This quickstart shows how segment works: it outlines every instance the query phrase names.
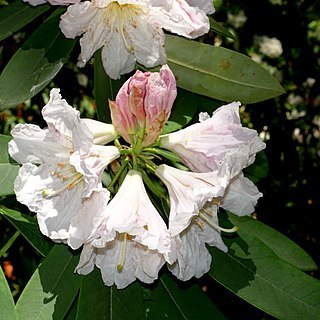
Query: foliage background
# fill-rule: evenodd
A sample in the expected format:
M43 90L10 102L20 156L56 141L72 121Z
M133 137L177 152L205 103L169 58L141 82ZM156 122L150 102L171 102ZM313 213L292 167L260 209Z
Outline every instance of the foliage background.
M319 72L320 66L320 3L312 0L289 1L282 0L238 1L215 1L216 10L215 19L224 22L231 32L237 34L239 41L235 42L212 33L201 40L238 50L256 59L279 80L286 90L286 94L275 99L242 107L242 117L247 126L255 128L267 142L266 154L269 164L269 175L258 183L258 187L264 194L256 210L257 218L274 227L302 246L320 266L320 237L316 222L320 207L319 202L320 186L318 180L320 172L319 160L320 152L320 76ZM40 115L41 109L47 101L50 87L60 87L62 95L68 102L78 106L85 117L94 117L95 107L93 100L93 65L89 64L83 69L79 69L70 61L63 68L55 79L47 88L30 100L14 109L0 113L0 133L8 134L15 123L26 122L44 125ZM19 237L7 253L0 258L1 264L5 271L15 298L19 296L41 258L23 238ZM272 317L244 303L205 276L201 281L209 295L230 319L269 319ZM0 43L0 72L17 49L41 21L44 17L39 17L34 22ZM256 35L274 37L281 41L283 48L283 54L274 60L262 55L254 39ZM0 249L16 231L0 215ZM72 61L76 61L79 47L72 52ZM319 278L319 272L311 272L314 276ZM316 80L312 86L308 78Z

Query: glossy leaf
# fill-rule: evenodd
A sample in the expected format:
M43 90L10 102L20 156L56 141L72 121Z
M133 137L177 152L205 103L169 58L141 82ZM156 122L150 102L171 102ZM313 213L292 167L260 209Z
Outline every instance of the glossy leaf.
M213 258L210 274L214 279L243 299L266 312L280 319L318 319L320 308L320 282L292 266L280 258L256 236L245 232L240 229L238 233L240 236L233 239L225 239L225 242L229 248L229 253L224 253L215 248L209 248Z
M188 124L193 118L197 111L197 95L191 92L185 91L187 90L178 89L178 94L173 106L169 120L166 122L162 132L162 134L166 134L180 129Z
M41 255L46 256L52 248L53 243L41 234L35 217L31 217L17 211L8 209L4 207L0 207L0 212L15 228L21 232L21 233L26 239Z
M0 41L10 36L36 18L43 13L47 11L51 7L48 5L32 6L27 3L25 3L20 0L16 0L9 4L0 8Z
M275 97L283 93L284 90L275 78L268 73L265 69L245 55L220 47L212 46L178 37L179 36L166 35L165 45L168 58L168 63L175 75L177 80L177 85L182 88L190 91L224 101L240 101L243 103L253 103Z
M1 184L0 192L0 196L14 194L14 182L19 170L20 166L16 164L15 165L13 160L9 158L8 149L8 143L11 139L11 137L3 135L0 135L0 186Z
M91 273L84 277L79 296L77 315L76 320L99 319L125 320L138 319L144 319L144 310L143 299L140 285L137 281L121 291L114 287L105 286L102 280L100 270L96 269Z
M74 274L74 269L78 262L79 256L70 251L68 247L64 245L55 245L46 258L34 273L22 293L17 303L17 308L18 314L21 319L46 319L61 320L65 317L75 298L81 285L82 277L78 275Z
M1 319L16 320L18 319L18 315L15 306L11 291L7 282L5 276L1 267L0 268L0 317Z
M75 40L67 40L60 31L59 26L60 16L64 9L57 9L30 37L15 54L4 69L0 77L0 110L16 106L33 96L48 84L55 76L59 71L65 62L75 43Z
M317 266L311 257L300 247L295 243L279 232L257 220L256 220L249 216L243 217L239 217L235 215L230 213L228 214L230 221L240 229L242 233L254 236L263 242L267 246L280 258L284 260L289 263L295 267L305 271L316 270Z
M164 319L181 320L179 319L187 320L200 319L204 320L219 319L226 319L225 317L214 304L201 289L197 284L186 283L173 279L166 274L163 274L158 282L156 287L151 290L147 289L145 290L146 294L145 295L147 310L147 319L153 320Z

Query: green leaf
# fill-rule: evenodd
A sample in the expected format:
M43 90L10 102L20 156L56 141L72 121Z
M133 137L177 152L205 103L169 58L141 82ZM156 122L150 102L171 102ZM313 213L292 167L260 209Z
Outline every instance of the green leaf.
M231 222L239 228L241 232L256 237L272 250L278 257L284 260L293 266L302 270L309 271L318 269L317 266L311 257L300 247L295 243L279 232L268 226L256 220L249 216L243 217L239 217L233 214L228 213L229 218Z
M75 43L75 40L67 40L60 31L59 26L60 15L65 9L57 9L30 37L15 54L4 69L0 77L0 110L16 106L33 96L37 93L51 81L59 71L65 62Z
M0 135L0 183L1 187L0 192L0 196L11 195L9 194L14 194L14 182L19 170L19 165L15 165L11 163L14 163L12 159L10 159L8 152L8 143L11 139L11 137L3 135Z
M114 80L109 77L106 73L103 66L101 58L101 49L95 53L94 58L94 95L96 104L97 114L98 119L102 122L111 123L111 119L109 107L108 103L108 99L112 100L114 101L119 90L125 81L127 79L123 76L118 80Z
M35 7L23 2L20 0L16 0L8 5L0 7L0 41L10 36L33 20L46 11L51 7L48 5L43 5Z
M71 253L68 247L64 245L55 245L48 255L31 277L20 297L16 305L19 317L22 319L46 319L61 320L64 318L72 304L80 288L82 280L81 276L74 274L74 270L80 257Z
M209 298L200 288L197 284L183 283L182 282L172 278L165 274L164 273L161 277L159 282L155 288L151 290L147 289L144 291L146 292L145 297L147 309L147 318L151 320L166 319L181 320L179 319L188 320L199 319L206 320L213 319L217 320L222 319L226 319L225 317L213 303Z
M84 277L80 291L77 314L76 320L99 319L125 320L138 319L144 319L144 307L142 294L140 284L136 282L132 284L128 287L122 290L119 290L114 287L108 287L103 283L99 269L95 269L92 273Z
M177 80L177 85L182 88L190 91L224 101L240 101L246 104L265 100L283 94L284 90L275 78L266 71L265 69L245 55L220 47L212 46L170 35L166 35L165 45L168 58L168 63L175 75Z
M198 103L197 95L191 92L182 89L178 89L178 94L173 106L169 120L166 122L161 134L166 134L171 132L176 131L187 125L192 119L197 111L197 107Z
M288 319L292 320L299 319L318 319L320 310L320 282L292 266L280 258L258 238L255 235L247 233L239 229L239 237L232 239L224 239L229 249L229 253L224 253L215 248L210 247L209 250L213 257L213 261L210 274L215 280L243 299L257 307L279 319Z
M218 22L210 16L209 18L210 24L210 29L217 33L218 34L222 35L222 36L230 38L237 42L238 42L238 38L220 23Z
M39 229L36 218L28 216L17 211L8 209L4 207L0 207L0 212L15 228L21 232L21 233L26 239L41 255L46 256L52 248L53 243L47 240L47 238L42 235Z
M13 298L8 284L6 280L5 276L1 267L0 268L0 307L1 313L0 318L3 319L17 320L18 318L17 310L16 310Z

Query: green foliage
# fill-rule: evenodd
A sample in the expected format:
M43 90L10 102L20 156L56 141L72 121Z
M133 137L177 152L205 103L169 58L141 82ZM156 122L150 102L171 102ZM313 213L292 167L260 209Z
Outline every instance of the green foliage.
M108 287L103 284L99 270L95 269L92 273L85 277L84 277L79 296L76 320L97 319L111 319L118 320L143 319L145 312L141 287L138 283L134 283L124 290L118 290L114 287ZM99 306L96 305L99 300Z
M0 41L10 36L43 13L51 7L48 5L44 5L36 7L27 6L26 4L18 0L13 1L10 5L3 6L0 10Z
M41 255L46 256L51 249L52 243L47 240L41 233L38 226L37 221L35 217L31 217L17 211L8 209L4 207L0 207L0 212L16 229L20 231L25 238Z
M163 274L154 289L145 289L146 309L147 319L154 320L166 319L179 320L181 319L186 320L192 320L201 317L201 319L206 320L212 319L221 320L226 319L216 306L212 303L208 297L197 284L191 284L183 285L183 283L174 280L166 274ZM163 306L160 310L159 306Z
M221 47L216 47L184 39L176 36L166 35L166 40L165 45L168 57L168 63L176 77L178 86L184 89L220 100L227 101L240 101L243 103L253 103L275 97L285 92L278 81L259 65L244 55Z
M3 319L18 320L18 316L11 292L1 267L0 270L0 298L1 296L0 302L0 306L1 314L0 318Z
M240 222L239 225L238 237L231 239L226 239L225 242L229 249L227 254L223 253L215 248L209 248L213 258L213 262L210 273L213 278L234 293L251 304L280 319L317 319L320 311L319 300L320 302L320 282L304 273L288 263L309 268L314 266L311 259L307 256L307 262L299 261L305 259L305 254L300 251L291 241L285 239L283 244L278 249L279 242L284 239L276 232L270 228L255 223L232 218L231 221ZM283 258L278 255L287 249L287 253ZM257 227L257 231L251 231Z
M0 111L9 108L14 107L33 96L50 83L59 71L65 62L76 41L66 39L62 34L59 29L58 23L63 9L57 9L32 35L21 47L12 58L3 71L0 77Z
M82 277L78 276L73 273L74 269L78 262L79 256L74 254L64 245L55 245L46 258L39 266L26 286L17 303L17 311L20 319L45 319L62 320L67 313L75 298L81 285Z

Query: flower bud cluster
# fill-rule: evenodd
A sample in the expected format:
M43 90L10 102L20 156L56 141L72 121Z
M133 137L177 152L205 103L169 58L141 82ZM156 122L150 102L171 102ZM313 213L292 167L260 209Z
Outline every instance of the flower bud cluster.
M243 176L242 169L253 163L256 155L265 146L254 130L242 127L239 116L239 102L234 102L217 109L212 115L200 114L200 121L182 130L165 135L160 134L168 118L176 95L175 77L166 65L157 73L137 71L123 86L114 101L109 101L113 125L86 119L80 119L79 112L67 104L61 97L57 88L51 91L50 100L42 112L47 128L43 129L31 124L18 124L12 132L13 139L9 144L10 155L22 165L15 183L15 190L18 200L36 213L41 232L56 242L64 242L74 249L83 246L81 256L76 271L81 274L88 274L97 266L100 270L105 284L124 288L137 279L147 283L153 283L164 263L178 279L187 280L194 276L199 278L210 269L211 257L205 245L215 246L226 253L227 248L222 239L221 232L234 232L237 228L225 229L219 226L218 215L220 207L241 216L252 213L261 194L251 181Z

